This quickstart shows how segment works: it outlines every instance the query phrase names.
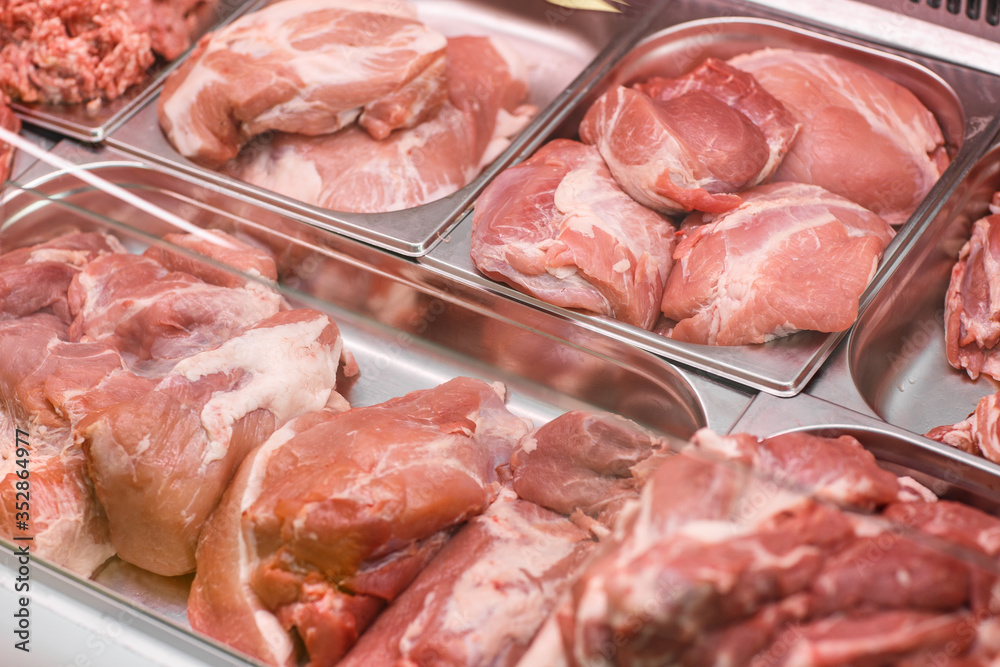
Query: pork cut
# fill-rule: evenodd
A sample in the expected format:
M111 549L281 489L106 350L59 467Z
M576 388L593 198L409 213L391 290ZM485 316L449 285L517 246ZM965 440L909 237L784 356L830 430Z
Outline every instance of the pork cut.
M875 273L885 249L894 235L893 229L878 216L859 205L816 186L785 182L761 186L745 192L742 205L721 215L693 213L682 226L682 236L674 252L674 265L666 283L661 312L674 324L665 328L667 336L682 341L714 345L740 345L760 343L801 330L836 332L850 328L857 316L860 296Z
M798 136L775 174L773 179L815 184L858 203L876 213L893 226L904 223L940 176L949 160L942 132L934 116L910 90L873 70L848 60L831 55L798 50L768 48L737 56L729 60L730 64L749 73L790 111L801 126Z
M541 625L559 601L597 545L589 533L566 518L506 491L482 514L473 518L455 534L407 589L381 614L340 664L344 667L366 667L402 665L515 665Z
M619 187L596 148L563 138L549 142L525 162L505 171L492 181L477 201L473 221L471 257L479 270L489 277L508 283L526 293L552 304L612 317L643 328L651 328L658 318L664 283L671 268L676 229L670 220L637 203Z
M620 186L641 204L667 214L696 210L719 213L739 205L739 191L768 181L796 136L797 125L792 115L750 75L720 60L711 57L696 69L678 78L654 77L630 87L618 86L607 91L590 107L579 127L580 139L597 147Z
M203 533L197 552L198 568L187 607L191 626L268 664L294 665L303 653L311 665L332 664L348 650L384 605L397 597L462 522L485 511L501 491L496 467L507 462L517 440L527 432L530 425L506 410L503 387L468 378L456 378L431 389L421 390L372 406L307 414L288 424L247 457Z
M21 123L20 119L9 106L9 100L5 93L0 92L0 126L14 133L19 133L21 129ZM13 146L0 141L0 184L4 184L11 175L14 160L15 150Z
M448 38L446 50L447 97L434 113L409 129L400 129L378 140L369 131L354 123L336 133L314 136L292 133L276 133L269 138L255 141L236 159L222 170L240 180L315 206L338 211L364 213L387 212L411 208L448 196L471 182L501 152L532 118L536 108L523 103L528 91L527 72L518 55L498 38L465 36Z
M393 129L415 125L435 111L445 97L446 85L444 63L446 39L415 19L415 8L407 2L348 3L343 0L287 0L259 9L202 38L190 56L166 81L158 103L159 121L168 139L181 155L214 169L237 155L241 146L254 136L273 130L311 135L331 133L358 119L381 139Z
M244 456L288 421L304 413L319 410L332 400L342 401L335 391L338 370L343 356L343 343L338 329L325 313L304 309L283 311L264 319L222 343L178 360L169 374L140 394L87 417L80 426L90 476L109 519L112 543L121 559L164 576L180 575L194 570L196 541L209 514L214 509Z
M1000 392L983 396L977 403L975 408L967 418L956 423L937 426L926 433L928 437L974 455L981 456L993 462L1000 462Z

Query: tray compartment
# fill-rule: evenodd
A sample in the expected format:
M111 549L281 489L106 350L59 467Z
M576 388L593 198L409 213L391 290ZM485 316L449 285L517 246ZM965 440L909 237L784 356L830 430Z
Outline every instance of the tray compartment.
M567 110L563 123L547 138L572 137L589 104L611 85L635 81L656 72L669 76L685 73L710 56L725 58L767 46L794 48L825 52L856 61L883 74L912 90L937 117L954 160L887 249L880 269L861 298L862 307L871 299L893 267L893 260L912 235L919 234L928 209L946 193L964 165L976 159L984 149L990 133L982 128L994 121L994 110L980 100L980 88L997 84L996 77L912 54L876 49L862 41L849 41L791 19L774 20L766 11L742 5L736 10L726 3L675 3L666 6L639 42L573 108ZM847 333L800 332L762 345L721 347L681 343L611 319L582 314L553 306L489 279L478 272L470 258L471 213L443 242L419 260L459 280L557 314L576 324L665 357L780 396L791 396L801 391Z
M546 317L519 315L520 304L497 304L485 294L451 287L421 265L344 238L333 249L325 235L266 209L199 186L113 153L100 150L64 154L109 182L140 194L145 200L204 228L214 227L249 235L273 248L278 258L281 290L293 305L323 309L336 321L362 372L348 387L337 387L355 405L368 405L463 374L507 384L510 410L539 424L567 410L577 408L609 410L628 417L681 442L705 424L725 429L751 400L749 394L679 370L659 358L630 348L603 348L599 354L546 332ZM131 634L135 628L152 653L140 654L154 665L159 656L154 646L159 637L175 637L170 650L210 664L240 663L241 657L190 631L184 612L190 577L161 578L113 558L89 581L40 560L38 574L56 597L83 598L90 607L115 609ZM11 189L2 201L3 225L0 229L0 247L3 251L40 241L71 229L97 229L116 234L129 249L140 250L175 228L147 211L138 210L80 181L73 171L51 171L39 163L27 173L21 190ZM60 663L65 647L52 646L50 657ZM4 572L16 571L16 561L4 561Z
M312 206L198 166L174 150L158 126L155 97L108 137L108 144L148 160L268 204L320 228L358 239L409 257L426 253L458 220L489 180L521 152L521 147L559 121L560 112L633 43L641 27L641 13L618 14L567 9L546 3L528 0L499 4L481 0L415 0L419 19L448 36L465 34L498 36L512 43L529 68L531 91L528 101L539 108L539 113L502 154L468 185L447 197L417 207L389 213L369 214L338 212Z

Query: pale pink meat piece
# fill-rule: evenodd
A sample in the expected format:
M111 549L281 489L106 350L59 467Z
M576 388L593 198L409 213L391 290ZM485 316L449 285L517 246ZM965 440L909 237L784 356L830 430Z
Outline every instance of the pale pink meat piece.
M655 77L631 87L617 86L604 93L589 109L579 127L581 140L598 148L621 187L643 205L665 213L679 213L694 210L720 213L740 204L739 191L768 181L796 136L797 126L792 115L748 74L712 57L691 72L675 79Z
M836 332L850 328L857 316L860 296L875 273L885 249L895 234L883 219L859 205L812 185L784 182L761 186L745 192L741 206L719 215L693 213L684 223L682 237L674 252L674 264L663 295L662 312L673 323L666 335L677 340L712 345L740 345L761 343L801 330Z
M277 270L274 256L267 250L219 230L204 230L204 236L191 234L171 233L163 235L162 240L182 248L178 250L165 245L153 245L144 251L144 256L153 259L170 271L185 272L213 285L236 288L247 285L247 279L228 269L235 269L250 276L273 282L277 280ZM184 249L196 255L184 254Z
M422 205L452 194L470 182L509 145L511 138L531 120L536 108L523 103L528 91L526 70L515 52L498 38L470 37L449 37L446 50L447 98L436 112L410 128L398 130L379 141L355 123L335 133L312 137L280 132L250 144L237 159L226 165L223 171L239 179L308 204L337 211L367 213L396 211Z
M201 529L246 454L269 437L274 430L301 414L321 409L331 400L342 401L334 389L343 355L343 343L338 329L326 314L305 309L283 311L261 321L227 341L177 361L170 373L138 395L87 417L80 426L89 473L109 519L112 543L121 559L158 574L172 576L194 571L196 546Z
M66 325L50 313L38 313L18 319L0 321L0 432L5 440L0 450L0 517L4 521L0 530L5 537L32 535L31 554L87 577L115 553L110 541L107 519L86 472L85 459L73 431L80 415L65 407L62 399L100 383L107 375L124 366L113 350L102 344L75 344L66 341ZM17 530L17 487L20 470L28 470L30 490L27 529ZM17 457L18 439L27 443L28 456ZM23 432L20 438L15 436L15 428Z
M623 505L629 500L636 498L649 473L671 451L668 440L623 417L609 413L574 410L563 414L535 429L521 440L511 457L512 488L520 497L562 514L569 515L579 512L610 526Z
M0 126L14 133L19 133L22 125L20 119L9 106L9 101L4 93L0 92ZM0 142L0 184L4 183L11 174L15 152L14 147L3 142Z
M553 304L608 316L648 329L657 321L664 284L671 268L676 229L672 221L632 200L617 184L596 148L563 138L548 143L525 162L507 170L492 181L477 201L473 222L471 257L479 270L489 277L508 283L526 293Z
M421 390L373 406L308 414L290 423L247 457L203 533L197 552L198 567L187 609L191 626L269 664L294 665L307 654L309 665L331 664L342 657L385 604L397 598L461 522L485 511L501 490L496 467L507 462L517 440L527 432L530 425L506 410L503 387L468 378L457 378L431 389Z
M70 327L71 340L105 341L121 351L133 371L158 377L166 374L173 363L198 351L218 345L257 322L278 312L284 304L279 293L263 285L251 283L239 288L226 288L204 282L186 272L169 270L151 258L140 255L116 254L99 257L74 276L68 294L70 309L75 318Z
M183 64L166 81L158 103L159 121L168 139L180 154L208 167L218 167L237 155L241 146L254 136L273 130L311 135L332 133L361 117L362 124L372 126L374 135L382 138L395 127L410 127L430 115L443 100L445 37L416 20L414 7L406 2L347 3L342 0L286 0L255 11L202 38Z
M514 666L546 618L550 614L597 544L585 530L576 526L566 517L519 498L507 491L482 514L472 519L452 538L406 590L377 619L340 664L344 667L467 665Z
M962 247L952 271L944 303L945 342L947 359L954 368L966 371L971 379L977 379L981 372L1000 380L1000 359L993 353L1000 338L1000 298L997 291L1000 287L1000 215L991 214L974 222L969 240Z
M730 64L753 75L761 85L783 103L801 125L798 136L773 177L775 181L783 180L814 184L847 198L871 210L894 226L904 223L940 176L949 160L941 130L933 114L910 90L869 68L832 55L785 49L763 49L731 58Z
M116 239L99 233L69 233L34 245L15 249L0 255L0 319L20 317L41 311L54 313L68 323L72 320L67 299L68 290L73 277L85 267L89 261L103 254L124 252L124 248Z

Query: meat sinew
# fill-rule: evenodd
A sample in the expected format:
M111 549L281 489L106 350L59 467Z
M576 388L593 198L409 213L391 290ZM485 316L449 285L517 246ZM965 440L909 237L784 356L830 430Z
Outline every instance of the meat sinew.
M524 127L534 114L534 107L523 104L528 88L525 70L516 53L499 39L483 37L449 37L446 50L447 96L440 108L414 127L398 130L385 137L375 138L369 130L354 123L336 133L312 137L291 133L276 133L270 138L256 141L223 170L241 180L312 205L338 211L366 213L395 211L422 205L454 193L474 179L509 143L511 138Z
M481 272L552 304L616 318L643 328L651 328L657 319L664 285L671 267L676 228L670 220L632 200L618 185L595 147L560 138L546 145L525 162L502 173L486 188L476 205L473 223L471 257Z
M286 0L258 10L201 39L192 55L166 81L158 106L160 124L173 146L183 155L208 167L218 167L237 155L241 146L254 136L272 130L317 135L333 132L358 119L376 137L385 137L393 128L413 126L435 111L445 98L445 37L416 20L414 7L406 2L373 2L351 5L341 0Z
M674 323L666 335L678 340L713 345L757 344L800 330L845 331L856 319L860 296L877 269L883 252L895 233L881 217L850 201L815 186L796 183L772 183L746 192L742 205L721 215L692 214L682 227L683 235L674 252L675 262L663 294L662 311Z
M198 24L198 17L212 10L218 0L67 0L41 1L6 0L0 3L0 34L3 44L0 54L0 87L13 99L27 103L69 104L116 99L134 84L142 81L157 55L169 60L176 58L190 46L192 34Z
M679 213L694 210L721 213L740 203L739 191L768 181L797 133L795 118L750 75L712 57L691 72L676 79L655 77L631 87L618 86L608 91L590 107L579 128L581 140L597 147L620 186L641 204L665 213Z
M941 130L934 116L910 90L872 70L847 60L826 54L784 49L765 49L733 57L729 63L750 73L792 113L801 126L798 136L775 174L773 179L815 184L858 203L876 213L892 225L899 225L906 221L948 164L949 159Z
M468 378L457 378L432 389L416 391L374 406L308 414L291 423L248 456L205 529L197 551L198 567L187 609L192 627L270 664L292 665L303 648L313 665L330 664L342 657L385 604L396 598L445 542L458 524L484 511L500 492L496 466L506 463L517 440L527 432L529 425L506 410L503 387Z

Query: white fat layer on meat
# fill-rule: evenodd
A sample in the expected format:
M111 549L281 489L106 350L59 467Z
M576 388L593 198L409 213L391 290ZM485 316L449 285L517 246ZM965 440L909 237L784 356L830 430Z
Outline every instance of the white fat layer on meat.
M494 124L494 132L475 170L476 174L495 160L510 144L514 136L520 133L531 121L537 113L537 107L530 105L521 105L512 112L508 111L502 107L498 110Z
M180 154L187 156L196 155L201 152L205 144L202 139L203 133L195 127L194 120L195 101L202 92L214 84L225 84L225 79L220 73L199 64L191 68L186 77L163 104L163 113L170 121L169 139Z
M464 635L467 654L476 664L478 656L496 656L509 643L526 644L536 632L551 598L562 582L545 577L546 571L573 553L578 543L546 531L544 522L535 525L517 511L517 504L502 502L492 506L477 522L491 537L489 552L461 573L451 590L442 624L445 630ZM498 611L503 619L503 633L499 633L491 620ZM504 572L510 573L508 580Z
M295 651L294 644L283 628L277 617L264 607L252 587L252 577L257 565L257 547L252 529L243 528L242 520L238 529L239 581L244 595L254 611L254 620L262 636L266 638L277 660L283 664L293 656ZM254 452L249 455L243 465L249 465L247 482L239 499L239 513L241 518L259 497L262 491L268 463L273 454L296 435L295 422L292 421L273 433L269 439Z
M26 263L53 262L60 263L76 267L82 267L89 262L92 255L91 251L87 250L46 248L39 248L32 251Z
M525 454L530 454L536 450L538 446L538 441L533 437L523 437L519 442L518 446Z
M304 157L301 152L293 150L283 150L279 151L261 150L250 163L243 167L240 176L244 181L266 187L286 196L309 204L318 204L321 200L324 184L315 162Z
M206 465L225 456L234 423L240 418L261 407L271 412L279 425L300 414L322 409L335 386L341 348L340 342L332 348L321 343L318 339L330 323L326 317L316 317L310 320L277 326L252 329L214 349L183 359L175 365L173 373L194 382L208 375L244 370L250 379L234 390L215 392L201 411L201 421L210 441L202 462ZM296 391L288 391L293 385Z

